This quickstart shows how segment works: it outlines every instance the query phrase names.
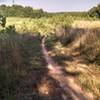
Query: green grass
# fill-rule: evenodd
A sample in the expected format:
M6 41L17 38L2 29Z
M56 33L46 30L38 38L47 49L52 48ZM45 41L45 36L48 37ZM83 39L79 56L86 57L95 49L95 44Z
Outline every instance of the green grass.
M44 34L53 33L56 27L56 26L61 25L70 26L73 21L74 19L76 19L71 16L66 17L62 16L55 16L51 18L44 18L46 17L36 19L32 18L24 18L12 17L8 17L7 20L7 25L6 23L7 27L9 25L15 25L16 29L16 31L20 32L21 33L28 33L26 32L30 33L34 33L39 32L42 34Z
M40 70L44 68L45 66L45 62L43 58L42 51L41 53L40 39L37 39L40 37L37 37L37 36L33 38L31 35L27 34L21 35L16 32L12 31L14 29L10 27L10 29L8 28L5 29L0 32L0 99L5 100L15 100L16 90L20 84L21 80L23 80L24 77L29 75L30 74L35 70Z
M52 57L54 57L55 61L60 64L65 66L66 64L65 70L68 74L68 70L67 67L70 68L71 71L73 71L74 65L73 68L72 68L70 64L66 63L67 60L68 62L69 55L68 57L67 52L65 49L65 54L62 54L62 49L64 45L61 43L61 41L63 41L63 38L60 38L61 40L60 42L59 39L57 36L56 38L57 32L55 35L55 31L58 26L70 27L73 22L73 21L82 19L87 20L88 18L75 17L69 16L59 15L61 16L54 16L50 18L44 18L46 17L35 19L31 18L27 18L9 17L7 19L7 25L6 23L7 28L6 28L0 32L0 91L0 99L4 99L13 100L15 99L16 89L16 88L20 83L20 82L23 78L29 74L34 70L40 70L44 68L45 66L45 62L43 58L43 54L41 53L40 40L38 34L39 33L43 35L47 35L46 45L53 55ZM88 74L81 73L77 78L85 89L88 90L94 94L97 98L99 91L98 93L99 83L95 81L98 79L91 80L91 77L87 78ZM92 85L97 89L95 93L92 86ZM68 38L67 38L64 37L65 41L64 44ZM8 25L10 25L15 25L12 27ZM87 52L85 50L84 56ZM33 36L37 34L37 36L33 37ZM89 84L85 84L88 82L89 80ZM51 33L54 33L52 36ZM96 45L97 47L100 45ZM97 71L94 72L98 72L98 68ZM92 48L95 48L95 44L94 47ZM93 68L90 69L94 70ZM90 46L90 44L87 45ZM65 45L66 47L64 48L68 47ZM70 74L72 73L70 72L69 72ZM84 81L81 80L84 79ZM71 61L70 59L69 62Z

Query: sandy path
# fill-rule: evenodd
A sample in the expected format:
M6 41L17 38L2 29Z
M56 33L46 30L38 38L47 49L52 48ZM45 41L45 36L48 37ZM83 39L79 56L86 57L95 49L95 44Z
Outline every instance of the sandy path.
M75 83L75 79L71 76L65 76L63 70L62 72L61 66L57 65L49 55L47 50L45 46L45 38L43 38L42 41L41 45L43 54L45 59L47 63L47 67L49 71L48 74L49 76L58 81L61 88L63 88L60 90L65 92L62 94L62 96L63 100L93 100L87 96L82 90L80 86L79 86Z

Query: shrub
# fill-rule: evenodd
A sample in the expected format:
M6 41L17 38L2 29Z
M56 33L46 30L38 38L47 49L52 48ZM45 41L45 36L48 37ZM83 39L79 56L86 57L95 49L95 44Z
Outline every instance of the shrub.
M5 27L6 23L6 18L1 15L0 16L0 23L2 27Z
M82 54L84 54L85 59L86 59L91 62L99 62L100 60L100 31L96 29L90 29L92 30L88 30L84 38L81 42L81 48Z

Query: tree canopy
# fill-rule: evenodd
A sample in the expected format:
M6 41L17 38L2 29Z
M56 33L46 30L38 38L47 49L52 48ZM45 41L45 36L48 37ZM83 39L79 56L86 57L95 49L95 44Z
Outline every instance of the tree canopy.
M19 5L15 5L11 6L1 5L0 8L0 14L7 17L42 17L43 16L45 12L41 9L33 9L33 8L28 6L26 7L21 6Z
M100 18L100 4L96 5L98 6L92 8L87 12L63 12L53 13L49 13L42 10L44 9L35 9L31 7L27 6L24 7L20 5L11 5L13 6L0 5L0 15L2 15L6 17L27 17L36 18L45 17L49 17L61 15L63 14L65 16L69 16L67 15L72 16L74 16L79 17L77 16L82 17L86 17L88 14L91 18L92 17Z
M4 16L0 15L0 25L3 27L5 27L6 22L6 18Z
M100 4L99 4L95 7L91 8L88 12L89 16L91 17L95 17L100 18Z

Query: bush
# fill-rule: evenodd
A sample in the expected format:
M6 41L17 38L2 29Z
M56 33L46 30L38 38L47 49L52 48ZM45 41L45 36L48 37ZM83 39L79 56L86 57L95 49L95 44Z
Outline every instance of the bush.
M80 48L82 52L83 56L84 54L85 59L86 59L90 62L99 62L100 60L100 31L96 29L90 29L92 30L88 30L87 33L84 38L82 42L81 40L81 48Z
M0 33L0 99L5 100L5 99L12 100L13 100L15 95L15 91L14 91L19 82L19 81L22 76L22 70L24 66L23 61L23 60L20 49L21 48L20 46L20 42L21 40L18 35L14 33L13 34L9 34L15 31L12 26L10 26L5 29L6 30L0 31L3 33Z
M0 25L3 27L5 27L6 23L6 18L1 15L0 16Z

